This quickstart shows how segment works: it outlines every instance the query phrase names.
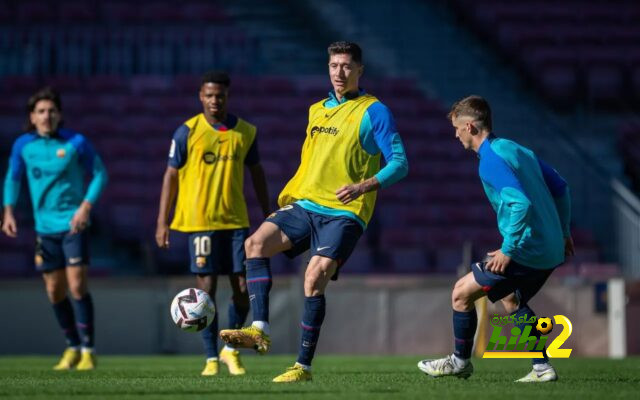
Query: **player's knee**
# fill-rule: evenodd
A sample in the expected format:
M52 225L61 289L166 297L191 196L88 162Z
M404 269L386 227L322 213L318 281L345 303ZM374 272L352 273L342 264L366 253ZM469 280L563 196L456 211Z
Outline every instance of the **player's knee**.
M335 272L335 266L330 262L324 262L324 260L319 261L317 260L312 260L305 272L304 287L305 296L315 296L323 294L327 284L332 276Z
M85 285L81 282L74 282L69 285L69 291L71 295L75 300L79 300L83 298L85 295L87 290L86 289L86 285Z
M308 277L310 278L305 277L304 286L304 293L306 297L316 296L324 294L324 287L320 283L318 277L315 277Z
M245 240L244 245L247 258L252 258L265 257L264 251L265 251L264 241L261 240L254 235L252 235Z
M457 311L469 311L472 307L473 302L471 301L470 296L459 286L457 284L452 293L452 308Z
M66 296L66 291L64 286L60 285L51 284L47 284L46 289L47 295L51 303L54 304L58 303L63 300Z

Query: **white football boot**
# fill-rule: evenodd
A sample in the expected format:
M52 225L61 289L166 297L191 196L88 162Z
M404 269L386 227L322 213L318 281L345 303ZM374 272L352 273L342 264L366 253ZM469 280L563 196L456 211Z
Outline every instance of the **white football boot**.
M557 374L554 368L548 363L548 367L538 371L534 367L531 372L524 377L517 380L514 382L533 383L537 383L555 381L558 379Z
M423 360L418 363L418 368L427 375L434 377L453 376L466 379L470 377L473 372L473 366L470 361L462 368L458 367L451 354L443 358L431 360Z

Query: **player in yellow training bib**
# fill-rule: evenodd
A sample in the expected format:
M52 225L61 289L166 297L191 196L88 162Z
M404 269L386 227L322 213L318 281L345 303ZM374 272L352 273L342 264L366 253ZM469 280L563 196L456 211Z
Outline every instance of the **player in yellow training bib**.
M244 166L248 166L259 202L265 215L269 212L267 185L258 152L255 126L227 112L227 103L230 80L227 74L222 72L208 72L202 79L199 96L204 111L188 120L175 131L169 153L168 165L164 176L156 232L156 244L162 248L169 248L169 214L175 201L175 212L170 228L179 231L189 233L191 272L196 274L197 287L208 292L214 302L218 275L228 274L233 292L232 302L229 307L229 328L240 328L244 323L250 306L247 292L244 268L245 255L244 242L248 235L249 223L246 203L243 192ZM218 324L217 317L202 333L207 359L202 375L216 375L218 371L218 359L227 365L231 375L241 375L245 373L237 350L229 344L218 354L217 338Z
M333 88L328 97L312 105L309 110L309 120L299 168L278 197L280 209L271 215L245 243L247 282L253 315L253 324L247 328L221 331L220 336L225 342L266 352L270 346L269 329L269 292L272 284L269 257L281 252L293 257L310 248L311 258L305 273L304 289L305 299L301 325L302 335L297 362L284 373L275 378L273 382L295 382L311 380L311 365L325 312L325 289L330 279L337 279L338 270L350 255L372 216L378 189L389 186L403 178L408 173L408 165L402 142L389 109L376 98L359 88L359 80L363 72L362 53L357 43L337 42L329 45L329 75ZM388 164L380 170L381 152Z

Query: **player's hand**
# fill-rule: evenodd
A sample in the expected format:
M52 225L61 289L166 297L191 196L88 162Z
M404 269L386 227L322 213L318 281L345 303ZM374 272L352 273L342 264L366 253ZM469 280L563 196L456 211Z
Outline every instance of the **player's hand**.
M564 242L565 256L573 256L575 253L574 243L572 238L571 236L564 238Z
M2 225L2 231L8 236L12 238L17 238L17 223L14 216L12 212L6 209L5 210Z
M82 231L87 228L89 221L91 204L86 201L83 201L79 208L76 211L70 222L70 233L74 234L78 233Z
M163 248L165 249L169 248L169 226L165 223L158 223L157 226L155 235L156 243L159 248Z
M511 260L511 257L506 255L499 249L494 251L486 253L491 258L485 265L486 269L496 274L502 275L506 269Z
M345 185L338 189L336 192L337 197L343 204L347 204L356 199L364 193L364 190L362 185L358 183L354 183L356 184Z

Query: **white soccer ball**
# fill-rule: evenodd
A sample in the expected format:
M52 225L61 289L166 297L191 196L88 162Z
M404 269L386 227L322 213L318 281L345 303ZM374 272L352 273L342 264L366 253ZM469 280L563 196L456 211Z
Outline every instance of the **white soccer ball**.
M202 290L194 288L189 288L178 293L174 298L171 304L170 311L172 319L177 326L184 331L191 332L197 332L202 330L209 326L214 319L216 310L213 302L208 294Z

